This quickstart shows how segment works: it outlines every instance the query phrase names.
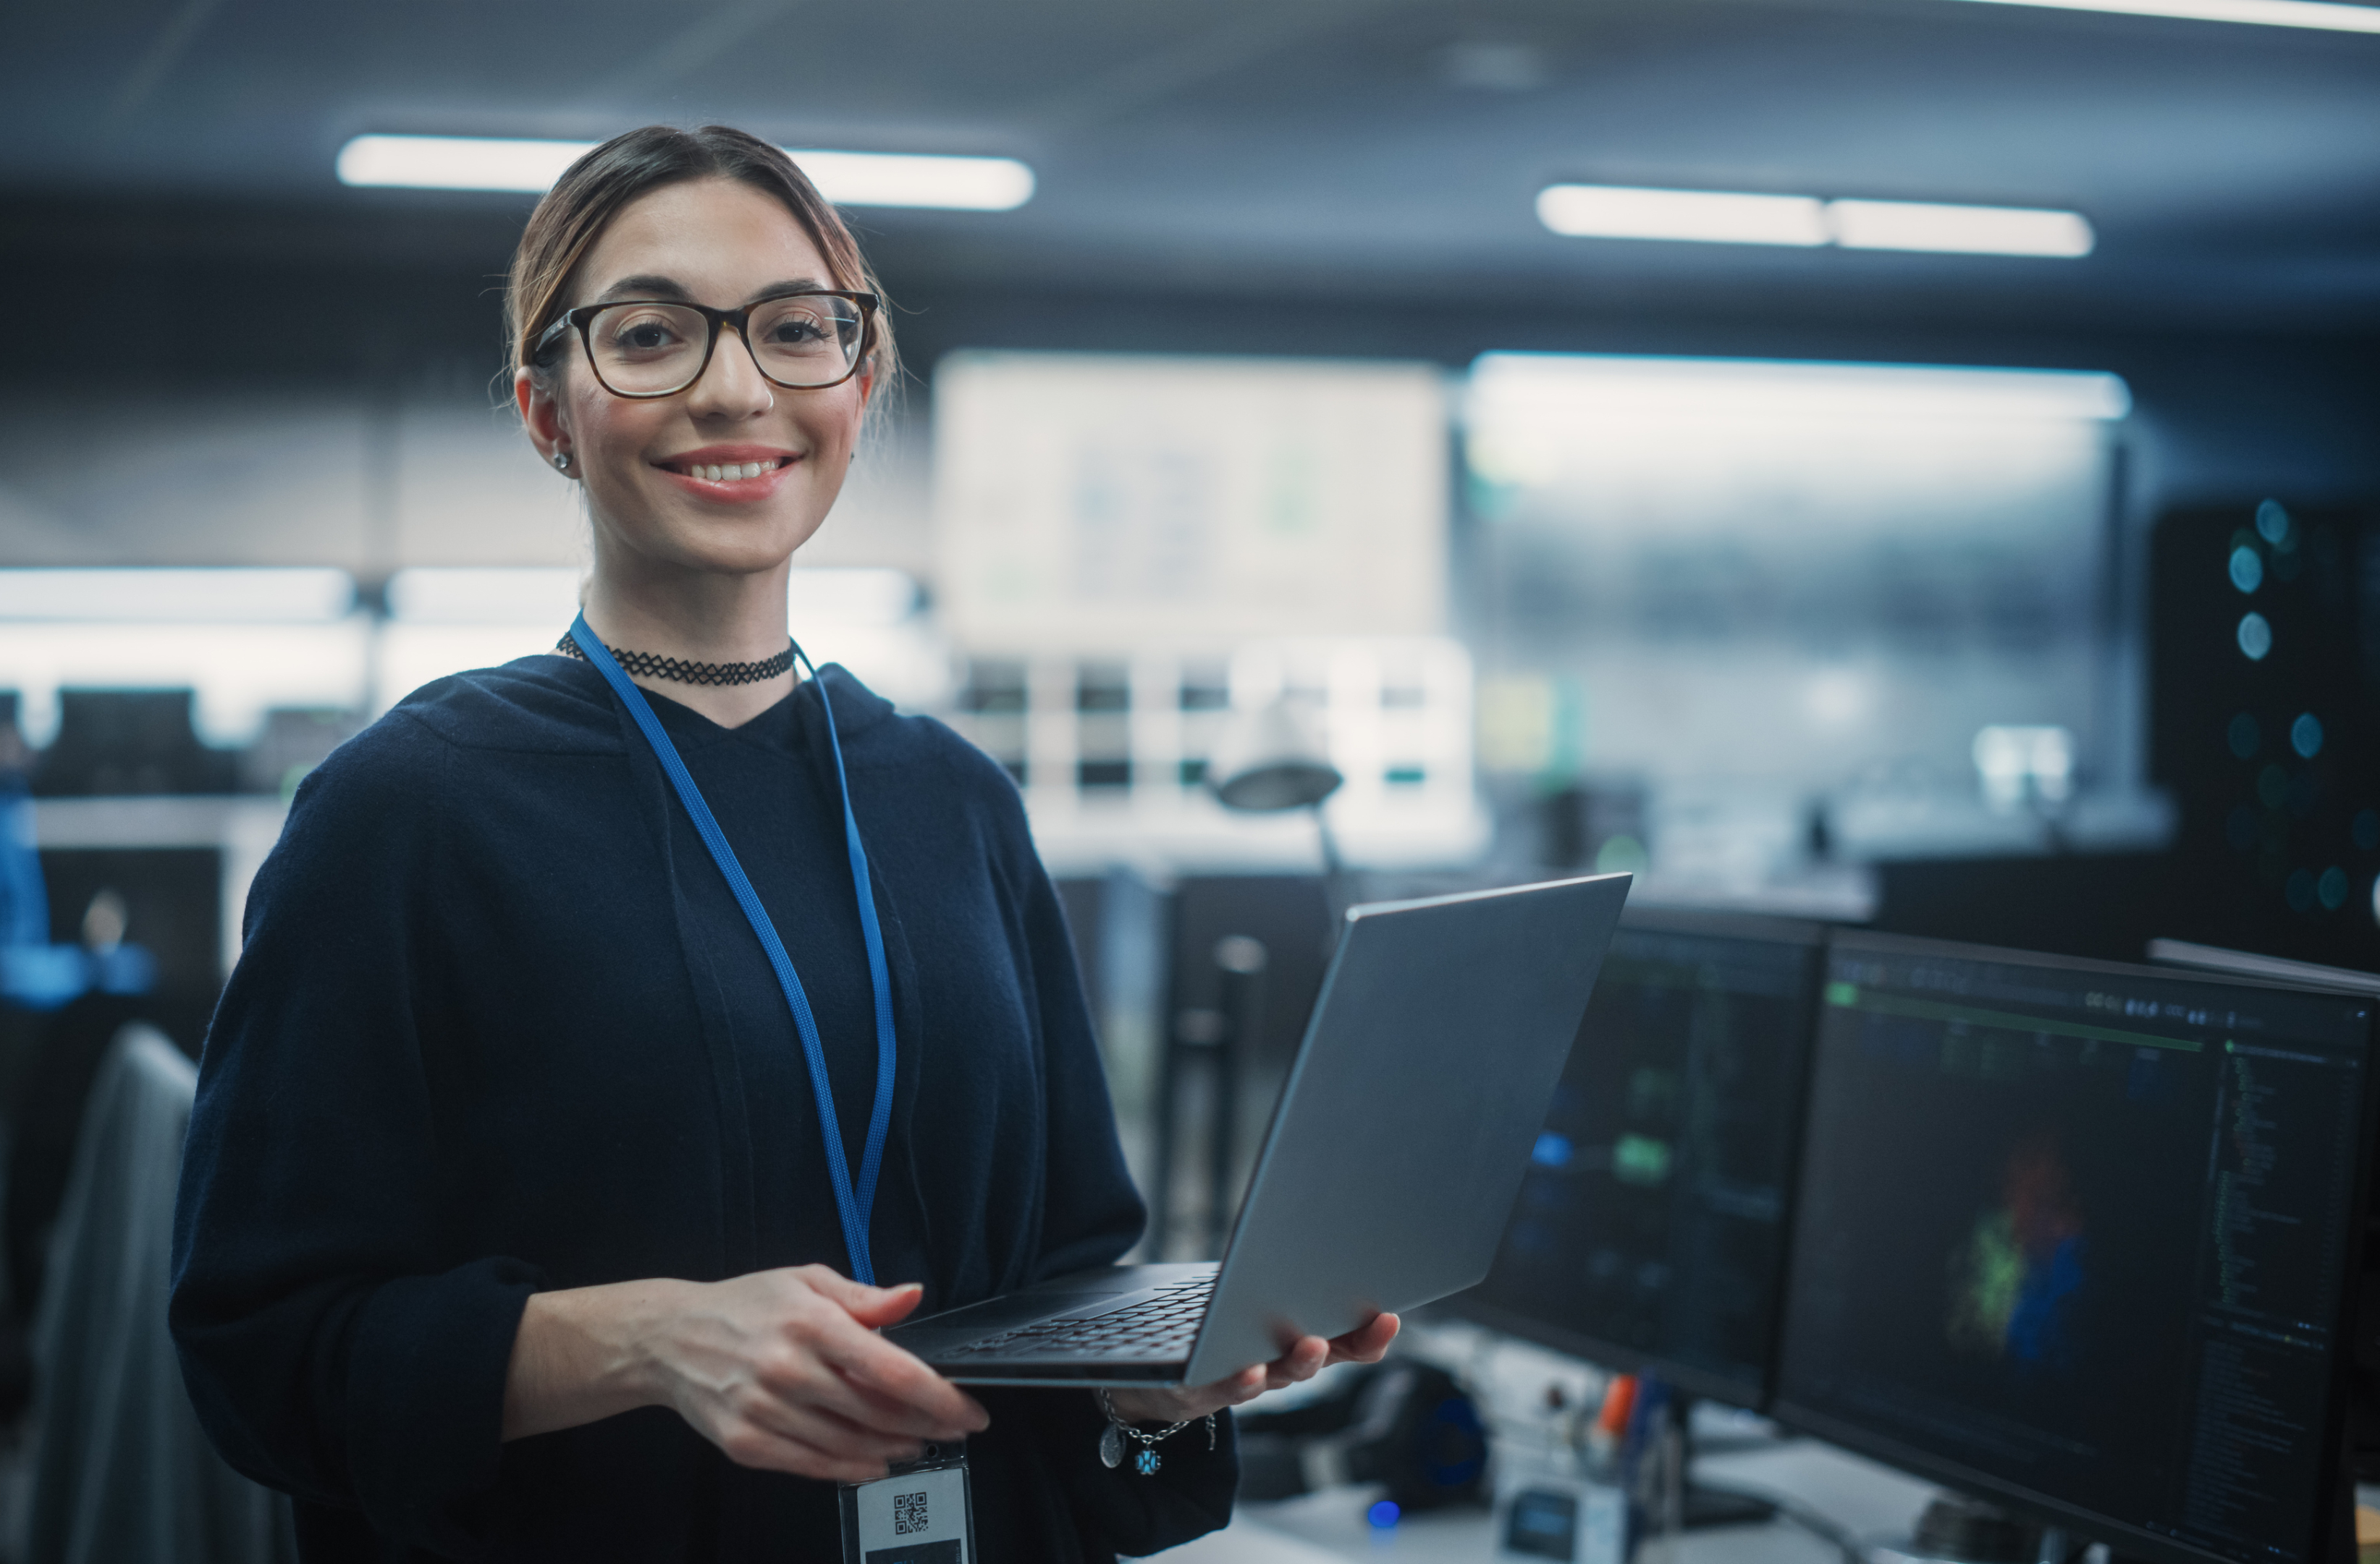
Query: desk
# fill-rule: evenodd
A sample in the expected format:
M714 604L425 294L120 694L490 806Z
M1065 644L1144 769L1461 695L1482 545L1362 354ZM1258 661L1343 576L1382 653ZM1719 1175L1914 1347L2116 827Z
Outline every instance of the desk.
M1341 1564L1347 1559L1402 1564L1486 1564L1491 1558L1490 1515L1483 1507L1413 1516L1390 1531L1374 1530L1364 1520L1370 1491L1342 1487L1276 1503L1242 1506L1229 1528L1160 1556L1171 1564ZM1716 1485L1788 1497L1864 1538L1908 1533L1935 1487L1815 1440L1795 1440L1763 1448L1702 1456L1695 1473ZM1837 1550L1795 1526L1773 1524L1698 1531L1683 1535L1669 1564L1841 1564Z

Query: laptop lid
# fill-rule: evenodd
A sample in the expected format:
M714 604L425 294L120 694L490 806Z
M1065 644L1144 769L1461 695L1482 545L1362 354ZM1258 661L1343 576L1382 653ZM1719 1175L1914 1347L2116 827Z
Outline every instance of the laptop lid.
M1203 1385L1278 1355L1285 1338L1345 1333L1378 1311L1405 1311L1475 1284L1486 1275L1631 884L1624 873L1353 909L1269 1131L1184 1380Z

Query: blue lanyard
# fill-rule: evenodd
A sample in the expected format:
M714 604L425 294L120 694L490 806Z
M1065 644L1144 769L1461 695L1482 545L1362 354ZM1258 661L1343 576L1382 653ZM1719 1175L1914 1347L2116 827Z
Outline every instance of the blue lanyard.
M890 981L865 851L851 805L848 785L827 690L813 664L795 646L820 695L842 803L845 838L874 995L878 1060L875 1097L859 1177L855 1187L844 1151L818 1026L794 965L759 899L674 744L644 696L580 616L570 628L571 638L622 700L647 739L765 950L785 996L801 1039L819 1110L828 1167L855 1279L875 1285L868 1235L870 1212L888 1132L894 1089L896 1056Z

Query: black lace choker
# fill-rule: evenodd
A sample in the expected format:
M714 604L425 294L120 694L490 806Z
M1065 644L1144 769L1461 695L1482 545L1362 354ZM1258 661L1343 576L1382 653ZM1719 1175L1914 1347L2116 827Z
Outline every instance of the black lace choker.
M702 663L605 646L616 661L628 674L700 686L737 686L768 680L788 672L793 667L795 653L791 641L783 651L766 660L737 663ZM567 633L555 647L556 653L586 662L586 654Z

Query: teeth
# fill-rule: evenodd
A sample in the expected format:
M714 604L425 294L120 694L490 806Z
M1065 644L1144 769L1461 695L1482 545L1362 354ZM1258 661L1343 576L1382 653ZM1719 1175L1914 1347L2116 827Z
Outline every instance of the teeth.
M780 465L776 460L718 464L690 464L687 471L698 480L712 482L733 482L755 478L775 470Z

